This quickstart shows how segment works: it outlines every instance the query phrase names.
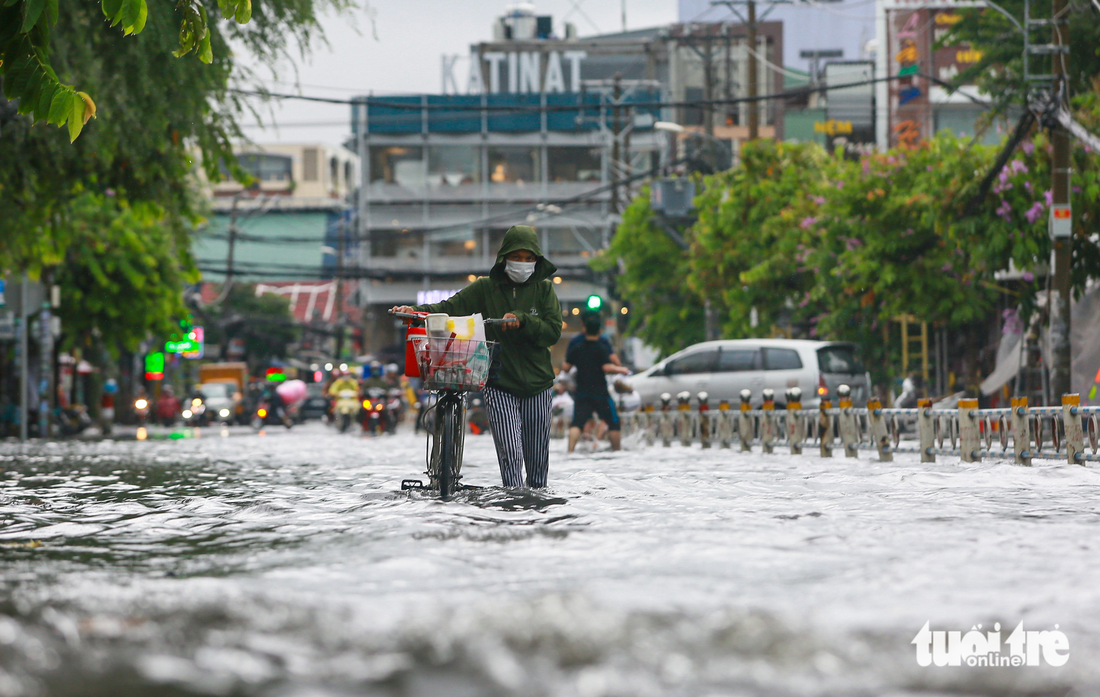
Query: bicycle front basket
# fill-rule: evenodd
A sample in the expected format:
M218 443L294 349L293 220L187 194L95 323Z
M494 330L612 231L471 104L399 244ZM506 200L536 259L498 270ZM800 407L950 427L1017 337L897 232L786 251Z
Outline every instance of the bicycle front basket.
M425 388L435 390L443 389L477 391L484 387L489 370L494 342L471 340L431 338L421 336L409 338L413 345L419 369Z

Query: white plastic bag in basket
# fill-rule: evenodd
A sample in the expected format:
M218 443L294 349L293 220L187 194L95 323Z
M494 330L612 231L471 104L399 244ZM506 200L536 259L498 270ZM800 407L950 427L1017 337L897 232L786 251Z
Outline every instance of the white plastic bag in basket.
M485 330L483 316L479 313L474 315L459 317L450 317L447 323L447 327L456 339L467 341L485 341Z
M465 360L471 357L479 342L485 342L485 328L482 315L478 313L470 316L452 317L447 321L447 326L454 340L451 346L452 360Z

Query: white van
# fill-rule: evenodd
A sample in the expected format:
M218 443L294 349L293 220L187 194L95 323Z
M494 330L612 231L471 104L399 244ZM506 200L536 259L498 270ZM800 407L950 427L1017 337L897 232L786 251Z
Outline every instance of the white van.
M836 388L842 384L850 385L853 403L862 406L870 396L871 380L857 356L856 346L850 343L776 339L746 339L702 342L676 353L629 380L646 405L660 406L660 395L667 392L673 397L685 390L691 393L693 405L699 392L707 391L711 408L716 408L721 400L728 400L732 408L740 403L740 390L748 388L752 393L752 405L757 408L762 402L762 389L773 388L777 406L785 405L785 391L791 387L801 387L803 408L816 408L824 394L836 400Z

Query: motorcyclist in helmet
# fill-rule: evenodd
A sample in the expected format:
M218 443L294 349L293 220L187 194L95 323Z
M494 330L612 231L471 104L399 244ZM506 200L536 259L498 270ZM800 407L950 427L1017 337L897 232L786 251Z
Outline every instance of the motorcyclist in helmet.
M372 388L378 388L384 391L389 389L390 385L384 378L384 369L381 361L372 361L369 365L364 367L364 377L363 386L364 390L368 390ZM366 374L369 368L369 376Z
M328 394L333 397L338 397L341 391L350 390L354 391L358 396L359 392L359 382L349 373L344 373L334 372L335 378L328 389Z

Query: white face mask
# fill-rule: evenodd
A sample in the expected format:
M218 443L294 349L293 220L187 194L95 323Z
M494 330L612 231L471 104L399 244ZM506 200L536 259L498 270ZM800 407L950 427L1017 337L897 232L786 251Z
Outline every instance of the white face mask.
M521 284L526 282L534 272L537 262L522 262L507 260L505 270L507 275L514 283Z

